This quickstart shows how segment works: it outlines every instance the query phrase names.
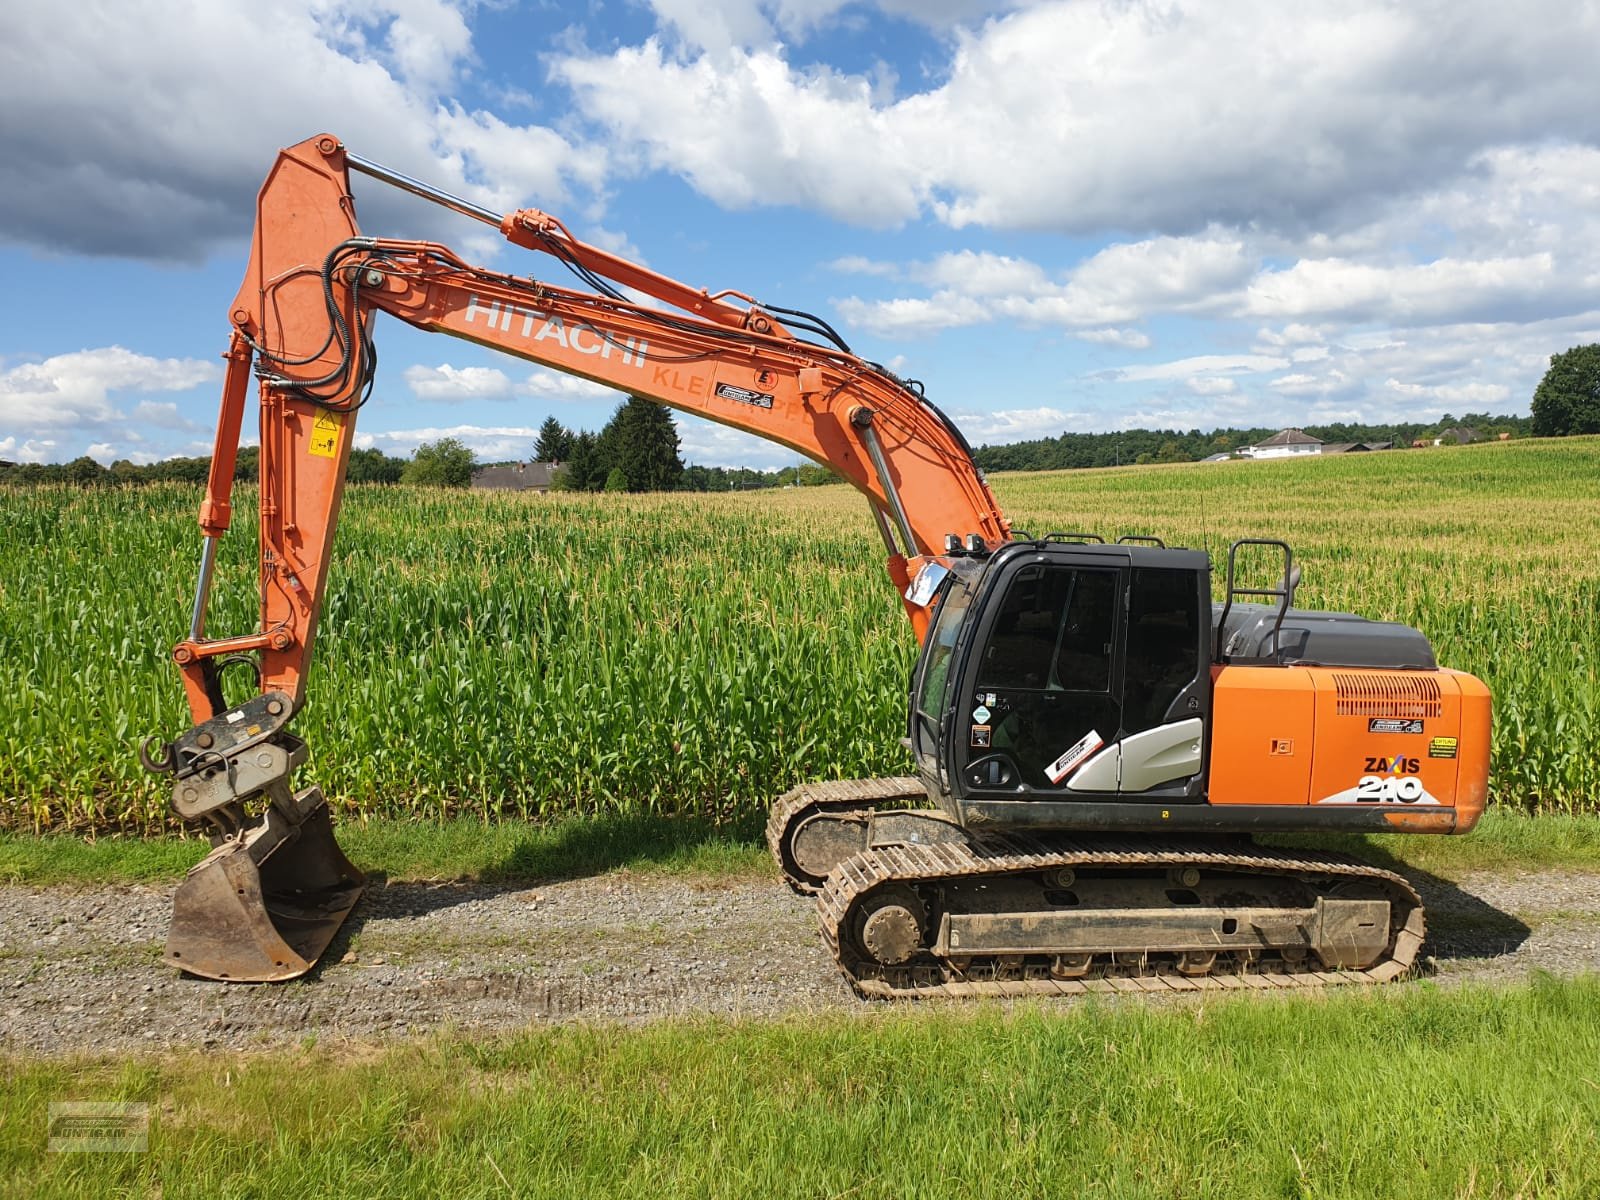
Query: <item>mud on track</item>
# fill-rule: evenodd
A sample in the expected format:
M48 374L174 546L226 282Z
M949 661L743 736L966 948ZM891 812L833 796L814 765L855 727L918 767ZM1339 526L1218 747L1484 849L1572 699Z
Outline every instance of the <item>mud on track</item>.
M318 969L302 980L276 985L225 985L182 977L160 963L172 887L0 888L0 1049L31 1054L193 1047L244 1048L317 1039L386 1039L442 1028L489 1031L576 1020L642 1022L682 1015L770 1016L799 1011L879 1012L884 1007L854 999L821 946L812 901L795 896L778 881L663 878L622 873L524 888L457 884L375 883ZM1424 974L1438 981L1519 981L1536 968L1563 975L1600 970L1600 873L1472 874L1451 882L1408 870L1430 913Z

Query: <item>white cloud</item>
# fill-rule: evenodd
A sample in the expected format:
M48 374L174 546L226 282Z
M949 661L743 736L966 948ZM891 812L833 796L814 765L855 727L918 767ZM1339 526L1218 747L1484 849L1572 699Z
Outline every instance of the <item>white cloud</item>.
M140 401L131 413L133 425L179 431L193 431L200 428L196 423L184 417L175 402Z
M1038 264L1019 258L969 250L943 254L931 262L915 269L914 273L926 284L976 297L1007 297L1019 294L1037 294L1051 288L1046 274Z
M34 439L22 440L15 436L9 436L0 440L0 458L26 463L41 463L54 458L54 453L57 443L49 439Z
M249 231L254 195L278 150L328 127L356 152L491 207L564 202L576 187L594 187L607 161L603 145L581 147L542 125L513 125L490 113L465 111L450 100L456 79L474 60L462 6L443 0L261 0L251 4L194 4L186 0L125 0L105 6L0 5L0 108L8 115L1 147L8 167L0 179L0 241L84 253L194 262ZM359 177L354 185L368 231L407 236L463 227L459 219Z
M713 51L770 44L782 37L802 43L811 33L835 23L841 10L849 7L874 7L882 12L938 30L949 30L1022 5L1031 0L874 0L855 6L848 0L645 0L663 27L692 48Z
M1497 412L1510 397L1510 390L1505 384L1481 383L1444 384L1431 386L1403 382L1392 378L1385 381L1385 386L1392 391L1411 400L1424 400L1464 411L1484 411L1492 408Z
M1216 396L1232 394L1238 391L1238 381L1231 376L1223 375L1190 376L1185 382L1190 391L1203 396Z
M461 424L448 427L431 427L381 432L357 432L354 441L358 448L378 448L391 455L404 457L413 453L420 444L448 437L457 439L472 449L480 462L516 460L529 458L538 436L538 428L515 426L482 426Z
M1096 344L1114 346L1127 349L1147 349L1151 344L1151 338L1140 330L1112 328L1095 329L1074 331L1073 336L1077 339Z
M193 359L156 359L115 345L54 356L35 363L25 363L0 371L0 426L29 435L49 431L70 431L86 435L127 419L114 400L114 392L178 392L220 378L221 368L213 362ZM156 425L170 420L176 407L162 404L155 409L158 419L152 420L143 404L134 416Z
M678 57L659 41L561 57L553 68L625 158L674 172L723 205L799 203L859 224L897 223L931 212L950 224L1089 232L1122 227L1185 235L1208 224L1305 231L1472 170L1475 156L1521 142L1592 141L1600 130L1589 82L1600 9L1550 0L1521 5L1394 6L1376 1L1285 5L1259 0L1217 6L1188 0L1041 4L954 35L952 57L928 91L888 98L873 78L788 62L754 5L703 6L657 0L657 11L710 53Z
M516 386L519 396L537 399L563 401L594 400L608 400L615 404L628 398L626 394L610 387L573 375L541 367L534 370Z
M759 470L774 470L809 462L807 458L771 441L693 415L674 412L673 416L680 436L680 455L686 464L706 466L743 467Z
M1242 311L1248 316L1282 319L1308 317L1409 322L1458 319L1509 306L1515 307L1551 291L1556 267L1550 252L1521 257L1470 261L1443 259L1424 264L1381 267L1341 260L1304 260L1285 270L1264 272L1247 287Z
M1103 373L1103 376L1126 382L1177 380L1221 374L1256 373L1280 369L1288 365L1288 360L1280 357L1260 355L1206 355L1186 358L1165 363L1129 366Z
M998 444L1044 437L1055 437L1070 429L1081 428L1088 419L1087 414L1067 412L1047 405L1030 409L1003 410L994 412L966 411L953 414L953 418L969 441Z
M823 264L827 268L840 273L870 275L894 278L901 274L901 268L894 263L870 259L859 255L846 255Z
M475 400L507 400L513 396L513 385L505 373L495 368L473 367L457 368L448 364L432 367L419 364L407 367L403 373L403 378L413 394L420 399L453 403Z
M845 321L884 337L905 338L927 335L945 329L981 323L990 319L991 309L974 299L949 293L940 293L930 298L908 298L883 301L865 301L853 296L836 301L835 306Z

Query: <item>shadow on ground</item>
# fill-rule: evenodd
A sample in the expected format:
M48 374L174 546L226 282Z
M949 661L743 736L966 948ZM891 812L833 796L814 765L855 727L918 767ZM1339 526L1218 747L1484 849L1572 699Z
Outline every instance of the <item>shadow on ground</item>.
M1406 862L1387 850L1357 835L1297 836L1262 839L1276 845L1299 846L1341 852L1406 878L1421 896L1427 925L1424 955L1439 960L1475 959L1508 954L1519 948L1532 932L1528 924L1462 888L1454 881Z
M553 883L598 876L622 868L650 870L680 866L689 874L699 867L714 875L721 860L744 867L761 836L761 823L754 819L722 824L699 818L655 816L601 816L564 820L552 826L529 825L512 838L494 861L471 880L391 880L387 871L369 870L364 894L308 979L318 979L330 963L337 965L368 920L419 917L456 906ZM786 894L774 877L774 888Z

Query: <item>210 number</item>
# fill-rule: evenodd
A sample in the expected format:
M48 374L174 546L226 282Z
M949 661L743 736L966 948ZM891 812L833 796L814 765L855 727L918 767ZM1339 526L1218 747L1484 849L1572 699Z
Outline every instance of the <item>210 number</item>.
M1414 803L1422 798L1424 790L1421 780L1415 776L1405 776L1386 778L1373 775L1367 775L1360 778L1356 791L1357 803Z

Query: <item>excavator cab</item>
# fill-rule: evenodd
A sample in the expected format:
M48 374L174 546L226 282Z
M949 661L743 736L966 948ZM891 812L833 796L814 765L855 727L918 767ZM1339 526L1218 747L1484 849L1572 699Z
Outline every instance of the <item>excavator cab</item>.
M1041 829L1093 827L1096 804L1191 804L1203 800L1211 634L1208 559L1203 552L1127 543L1042 540L1012 542L982 562L958 561L940 595L913 689L910 741L931 793L963 824L976 804L1003 804L1017 824Z

